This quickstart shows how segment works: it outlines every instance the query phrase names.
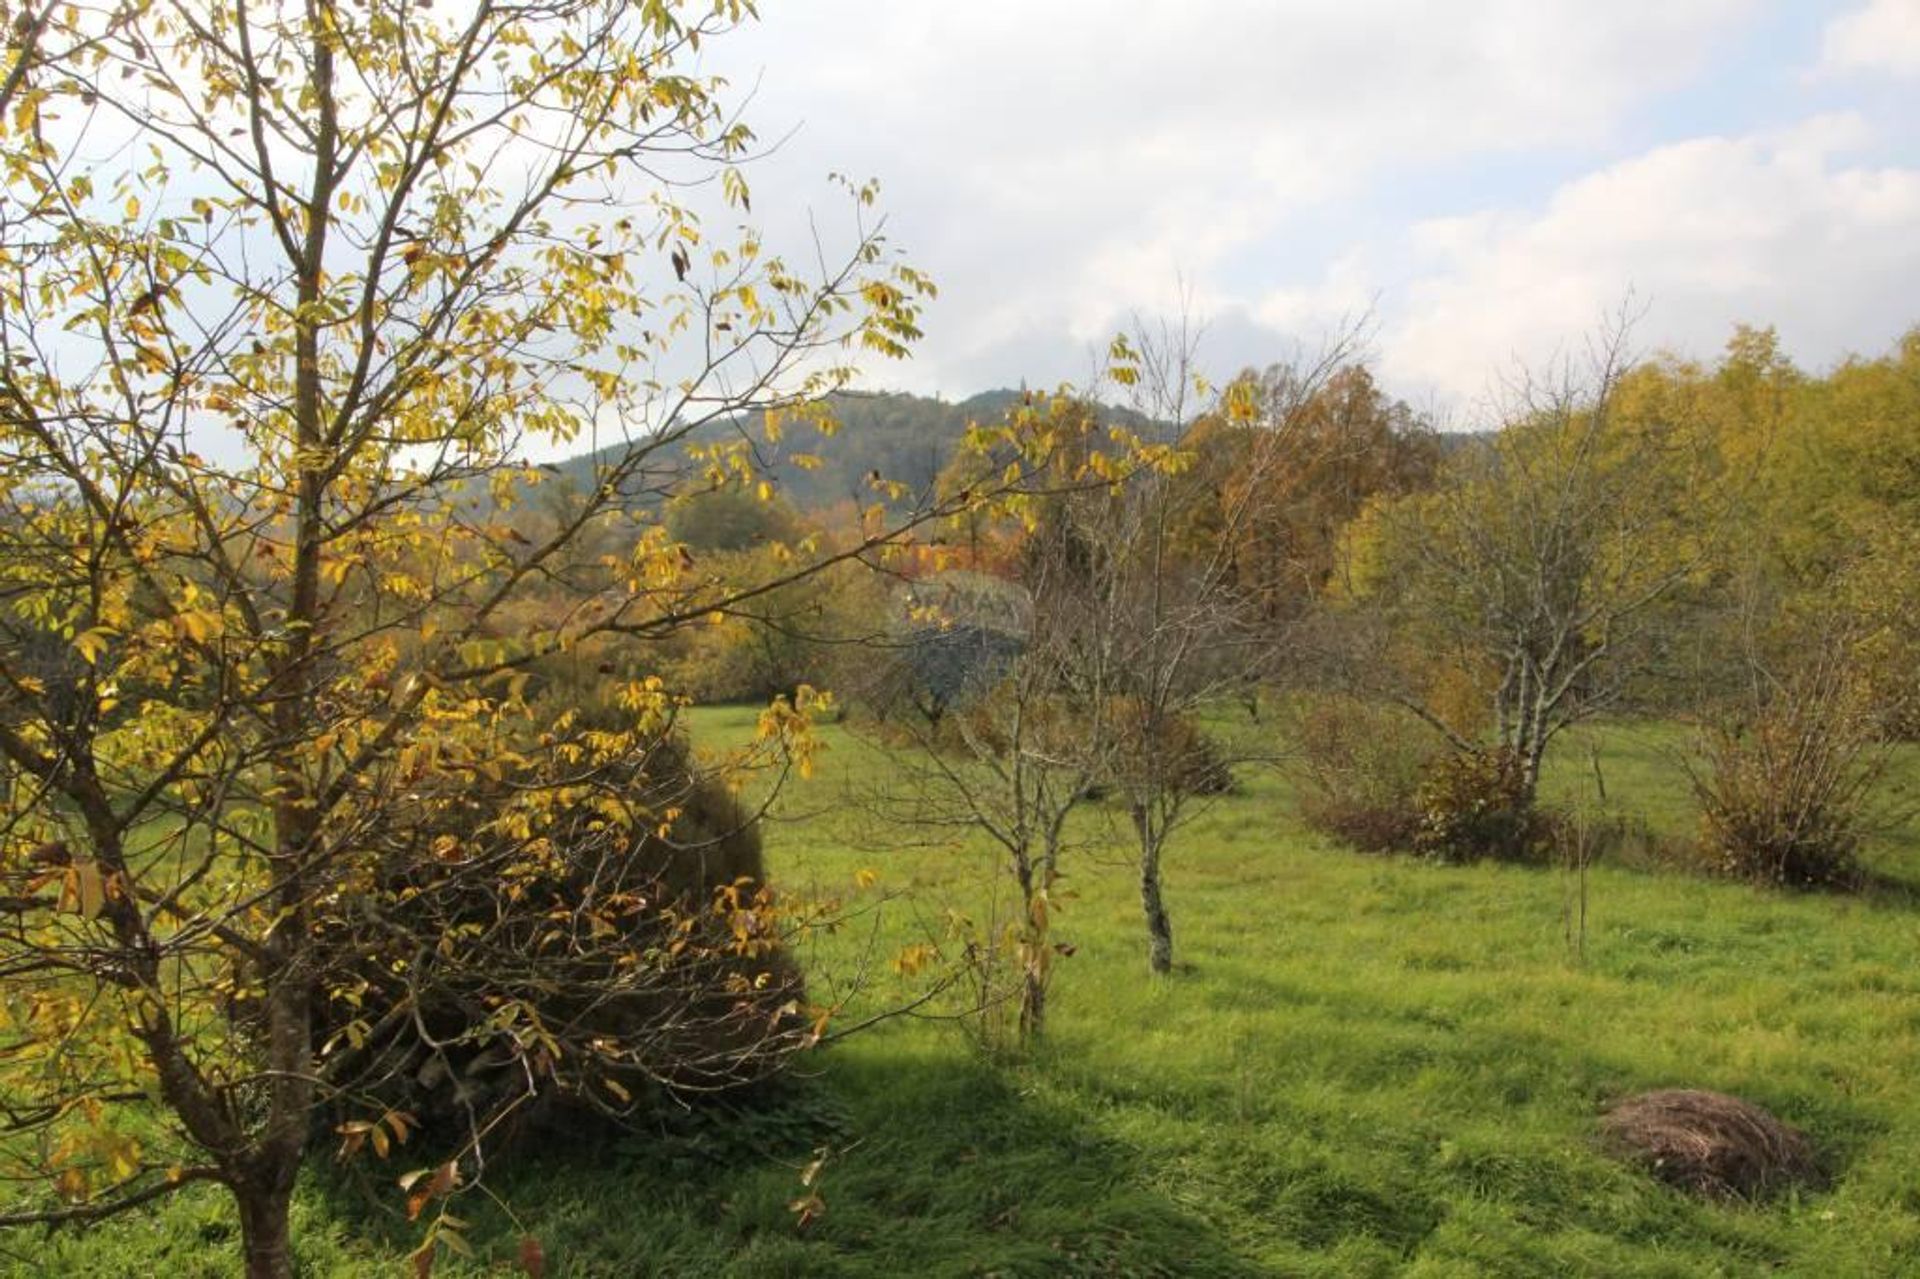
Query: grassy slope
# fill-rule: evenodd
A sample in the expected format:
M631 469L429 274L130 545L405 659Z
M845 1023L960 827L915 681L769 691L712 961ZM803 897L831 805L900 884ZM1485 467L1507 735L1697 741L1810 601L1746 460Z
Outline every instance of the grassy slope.
M856 1037L822 1059L796 1110L744 1129L696 1129L597 1152L590 1161L529 1161L504 1183L510 1203L545 1240L553 1274L947 1274L1872 1275L1920 1272L1920 911L1898 901L1773 896L1735 885L1603 867L1593 873L1586 963L1571 962L1562 931L1563 880L1552 872L1493 867L1450 869L1334 851L1292 824L1280 782L1255 776L1185 832L1169 880L1183 969L1167 982L1147 980L1130 878L1121 862L1080 861L1057 930L1079 948L1059 971L1050 1043L1026 1065L999 1068L974 1058L948 1027L909 1021ZM1590 1140L1596 1110L1616 1094L1677 1083L1726 1089L1756 1099L1810 1130L1835 1166L1832 1191L1759 1209L1696 1205L1599 1156ZM978 856L849 848L854 828L838 786L885 769L883 757L840 739L824 778L793 794L769 845L783 875L845 890L863 865L932 902L967 899ZM226 1274L232 1259L221 1200L208 1195L90 1235L0 1241L48 1273ZM344 1189L315 1187L302 1202L302 1250L314 1274L397 1271L407 1234ZM1616 728L1598 739L1612 801L1670 827L1685 823L1684 790L1661 759L1662 735ZM819 1182L828 1211L803 1231L787 1209L812 1145L837 1146ZM497 1211L472 1205L482 1257L503 1269L515 1237ZM1573 742L1549 783L1568 794L1590 788L1586 746ZM1895 874L1920 867L1912 828L1875 850ZM745 732L749 712L704 711L703 734Z

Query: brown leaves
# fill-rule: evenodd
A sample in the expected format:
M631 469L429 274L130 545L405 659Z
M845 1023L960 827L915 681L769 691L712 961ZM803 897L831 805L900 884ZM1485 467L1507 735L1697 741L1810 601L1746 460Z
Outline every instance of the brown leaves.
M377 1119L345 1121L336 1127L336 1131L343 1139L337 1156L342 1162L354 1156L365 1146L370 1144L378 1157L385 1159L394 1145L405 1144L416 1121L413 1116L401 1111L388 1111Z
M427 1229L419 1246L410 1256L416 1276L430 1276L441 1244L459 1257L472 1258L475 1252L463 1234L469 1223L443 1208ZM451 1160L433 1169L419 1169L400 1178L401 1189L409 1191L408 1220L417 1220L428 1203L451 1194L460 1182L457 1161ZM519 1251L520 1263L537 1279L544 1273L544 1257L537 1242L528 1237L522 1240Z
M98 915L108 899L108 883L97 862L88 856L71 860L63 875L59 909L91 919Z
M415 1170L401 1177L399 1183L401 1190L408 1192L408 1220L416 1220L429 1202L449 1194L460 1184L457 1161L450 1160L435 1168Z
M825 1214L827 1205L816 1184L831 1153L829 1149L823 1147L816 1150L815 1157L801 1170L800 1183L804 1193L788 1203L788 1210L794 1214L796 1228L804 1229Z
M788 1205L788 1210L795 1215L795 1224L797 1229L804 1229L825 1213L826 1207L824 1200L817 1192L810 1191L804 1195L791 1201Z

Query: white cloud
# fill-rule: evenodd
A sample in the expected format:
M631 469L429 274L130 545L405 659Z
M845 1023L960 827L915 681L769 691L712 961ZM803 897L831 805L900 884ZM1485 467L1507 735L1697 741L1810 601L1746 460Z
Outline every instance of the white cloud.
M1380 269L1363 249L1356 249L1333 259L1320 279L1306 286L1285 287L1271 292L1257 302L1255 312L1261 322L1276 332L1301 334L1320 333L1354 322L1373 313L1381 302L1379 287Z
M1872 0L1863 7L1830 22L1823 35L1821 69L1830 72L1867 70L1920 75L1920 0Z
M1407 290L1382 341L1389 376L1469 398L1484 388L1488 371L1509 357L1536 362L1587 333L1630 287L1650 310L1638 336L1700 355L1716 351L1739 320L1778 324L1788 350L1809 361L1831 360L1850 350L1873 350L1920 317L1910 285L1920 274L1920 168L1877 167L1857 159L1871 135L1857 116L1819 116L1785 132L1702 138L1664 146L1563 185L1539 212L1491 211L1419 224L1410 237L1428 264Z
M760 88L751 116L768 135L804 119L805 127L755 178L756 207L777 208L834 168L881 177L894 235L944 286L915 366L883 377L956 392L1026 374L1038 382L1083 371L1085 346L1134 309L1165 308L1183 279L1201 311L1288 319L1282 292L1319 270L1318 248L1295 244L1298 224L1363 196L1384 174L1439 173L1469 157L1606 147L1627 115L1658 93L1688 81L1759 0L1497 0L1445 5L1394 0L1049 0L977 0L963 5L871 0L788 0L737 40L717 42L713 56ZM1346 294L1371 293L1349 278ZM1027 357L1007 366L1016 343Z

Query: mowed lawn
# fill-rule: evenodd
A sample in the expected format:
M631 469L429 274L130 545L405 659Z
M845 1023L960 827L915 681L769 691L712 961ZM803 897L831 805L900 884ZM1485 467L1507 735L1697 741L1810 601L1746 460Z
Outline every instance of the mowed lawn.
M1776 894L1686 875L1604 864L1591 871L1584 959L1572 954L1564 921L1569 881L1556 871L1493 866L1449 868L1341 851L1299 828L1279 778L1244 768L1237 793L1214 802L1179 835L1167 871L1180 966L1170 979L1149 979L1132 877L1120 847L1083 850L1069 868L1055 934L1075 948L1058 966L1047 1043L1020 1063L986 1060L947 1022L900 1018L822 1051L774 1109L726 1121L702 1114L661 1123L659 1132L524 1156L489 1182L545 1249L549 1275L1803 1275L1920 1275L1920 905L1895 887L1864 898ZM866 913L812 957L816 995L879 952L847 1020L905 999L925 981L893 975L884 956L937 928L946 909L982 914L991 865L982 848L941 848L875 827L861 799L889 776L889 756L832 729L819 777L786 791L766 838L774 871L793 887L850 897ZM1612 1097L1666 1085L1724 1089L1760 1102L1811 1134L1830 1167L1830 1187L1761 1207L1701 1205L1607 1158L1594 1145L1595 1117ZM222 1197L202 1194L90 1234L0 1235L0 1264L46 1274L228 1274L238 1253ZM307 1271L323 1275L402 1273L412 1238L391 1180L413 1164L404 1150L383 1166L312 1178L296 1226ZM1615 725L1566 744L1547 789L1591 801L1596 752L1611 808L1677 833L1690 823L1673 731ZM504 1209L476 1198L463 1204L475 1258L442 1257L438 1274L510 1273L519 1231ZM1920 883L1920 841L1910 823L1877 839L1871 854L1888 879ZM750 732L751 710L700 711L697 734L716 743ZM1906 755L1889 787L1910 797L1920 760ZM803 1221L796 1203L816 1191L820 1210ZM809 1187L801 1171L825 1152Z

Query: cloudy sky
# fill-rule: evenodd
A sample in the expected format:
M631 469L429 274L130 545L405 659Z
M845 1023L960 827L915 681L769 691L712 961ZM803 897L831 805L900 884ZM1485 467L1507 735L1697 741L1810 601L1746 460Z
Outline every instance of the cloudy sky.
M1920 0L869 0L763 0L763 21L708 48L709 65L757 88L749 116L763 138L793 135L753 172L757 208L834 207L823 179L830 170L880 179L892 237L943 289L913 363L880 371L884 384L954 397L1023 380L1042 385L1085 374L1091 349L1135 314L1167 314L1185 292L1209 328L1202 356L1219 372L1274 359L1352 315L1372 312L1376 360L1398 394L1448 410L1465 410L1498 371L1564 350L1631 291L1645 309L1636 344L1711 356L1738 320L1774 324L1801 363L1819 368L1852 351L1881 352L1920 312Z

